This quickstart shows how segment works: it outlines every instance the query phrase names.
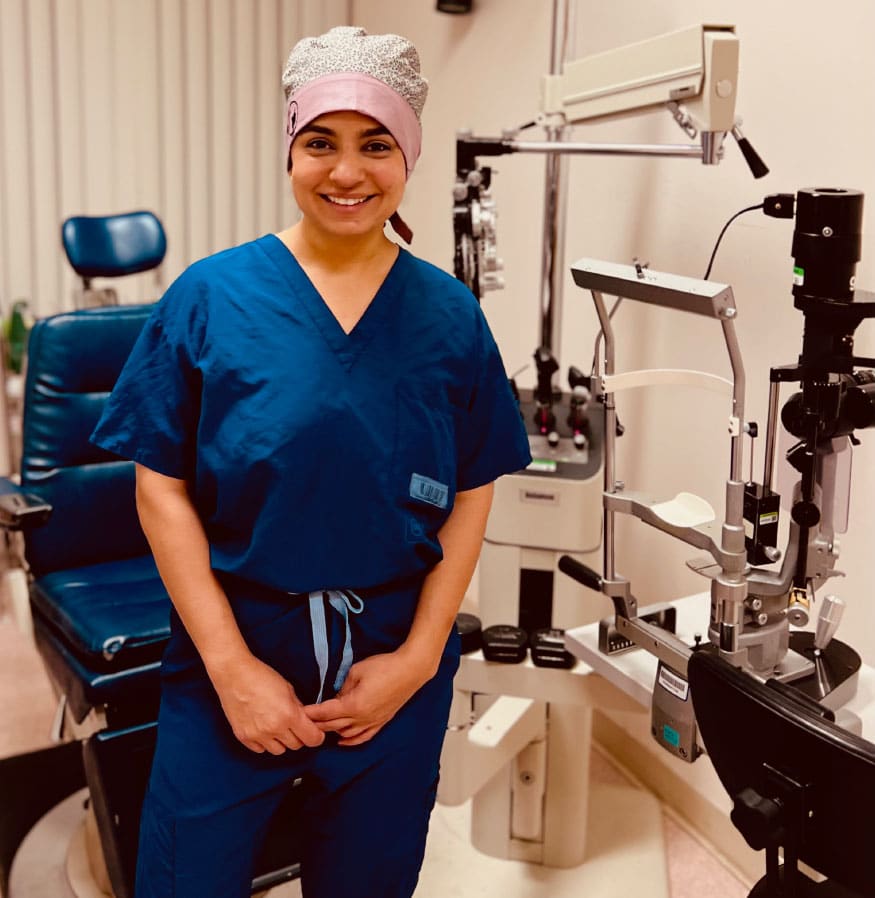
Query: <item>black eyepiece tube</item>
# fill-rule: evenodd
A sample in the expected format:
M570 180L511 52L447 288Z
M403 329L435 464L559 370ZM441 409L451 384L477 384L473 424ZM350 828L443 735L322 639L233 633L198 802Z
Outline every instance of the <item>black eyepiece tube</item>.
M828 188L811 188L798 191L796 199L796 216L792 247L794 262L794 297L845 303L853 301L856 265L861 258L863 195L859 190Z

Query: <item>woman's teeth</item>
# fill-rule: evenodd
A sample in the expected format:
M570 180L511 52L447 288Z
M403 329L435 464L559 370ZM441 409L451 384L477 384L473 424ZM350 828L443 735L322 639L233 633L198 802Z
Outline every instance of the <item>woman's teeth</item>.
M366 201L369 197L352 198L327 196L328 200L333 203L345 206L351 206L360 204Z

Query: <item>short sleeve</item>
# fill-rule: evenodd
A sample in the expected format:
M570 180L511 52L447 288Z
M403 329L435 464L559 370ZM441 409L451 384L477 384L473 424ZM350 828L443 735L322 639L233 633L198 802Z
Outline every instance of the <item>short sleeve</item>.
M196 453L196 437L200 404L200 376L197 366L197 344L202 332L202 303L198 302L200 289L184 275L170 287L145 324L108 399L101 417L91 437L92 442L112 453L135 461L159 473L181 479L193 478Z
M469 490L490 483L502 475L525 468L531 461L527 434L497 346L482 312L478 306L475 321L475 346L472 358L474 367L471 396L467 408L462 411L457 428L457 491Z

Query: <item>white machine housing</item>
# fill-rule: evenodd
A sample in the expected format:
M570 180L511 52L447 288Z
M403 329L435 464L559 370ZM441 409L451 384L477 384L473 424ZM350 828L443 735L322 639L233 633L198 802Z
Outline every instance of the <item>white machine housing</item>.
M526 615L521 606L527 572L552 573L550 622L543 625L567 629L589 623L605 610L599 598L557 571L558 559L562 554L570 554L589 566L600 566L601 526L601 467L598 463L591 476L581 479L521 472L498 479L480 559L479 616L484 627L499 624L518 625Z
M592 711L581 665L571 671L534 667L530 659L517 666L485 662L480 653L465 658L457 681L450 723L442 757L438 801L452 806L472 797L471 839L474 846L487 855L560 867L581 865L585 857L589 780L588 751ZM568 435L552 448L540 434L528 435L534 460L529 469L499 478L481 552L478 615L484 628L496 624L554 627L572 629L604 617L611 605L605 597L585 589L558 571L558 557L568 553L590 566L600 566L602 466L601 412L592 408L590 440L586 448L576 448ZM523 391L523 417L531 421L530 391Z
M734 26L701 24L566 63L562 75L545 75L542 84L542 112L546 115L562 115L568 124L627 113L672 102L683 102L702 132L728 132L734 128L738 73L739 44Z

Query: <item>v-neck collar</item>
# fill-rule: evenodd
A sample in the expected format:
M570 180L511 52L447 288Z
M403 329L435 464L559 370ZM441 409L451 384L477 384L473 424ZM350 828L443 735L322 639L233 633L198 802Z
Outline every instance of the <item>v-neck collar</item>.
M267 234L258 241L265 252L281 272L292 290L306 310L314 325L345 369L349 371L366 347L381 329L384 320L396 300L403 282L409 254L403 247L399 247L398 256L369 304L350 332L345 331L292 252L275 234Z

